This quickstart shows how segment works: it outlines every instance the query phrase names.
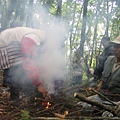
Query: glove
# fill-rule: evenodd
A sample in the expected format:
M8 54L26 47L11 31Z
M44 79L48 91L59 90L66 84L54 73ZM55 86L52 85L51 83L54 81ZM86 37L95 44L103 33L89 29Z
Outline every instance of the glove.
M120 116L120 105L119 105L115 107L115 113L119 118Z
M38 91L42 93L45 99L51 99L51 97L47 91L45 89L41 83L38 87Z

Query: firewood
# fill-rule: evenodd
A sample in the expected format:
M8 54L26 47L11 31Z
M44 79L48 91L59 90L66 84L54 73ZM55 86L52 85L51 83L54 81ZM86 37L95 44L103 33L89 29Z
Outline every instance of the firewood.
M78 93L74 93L74 97L79 99L84 102L88 102L86 103L99 107L108 111L114 114L115 115L116 115L115 112L115 106L106 105L98 101L92 100L91 99L84 96Z
M90 81L84 84L73 86L71 85L65 88L61 89L58 90L58 92L62 91L63 92L70 91L68 90L80 89L81 87L81 89L86 87L92 83L98 80L97 79L96 77L95 79L93 79Z
M88 89L99 95L103 98L111 103L116 106L118 105L112 101L99 92L91 88Z
M66 115L63 115L58 113L54 113L55 116L61 118L65 118Z
M68 115L68 111L66 111L68 110L64 111L64 115Z
M68 111L66 110L65 109L64 114L54 113L52 112L55 116L60 118L64 118L68 115Z
M31 117L31 120L58 120L58 117Z

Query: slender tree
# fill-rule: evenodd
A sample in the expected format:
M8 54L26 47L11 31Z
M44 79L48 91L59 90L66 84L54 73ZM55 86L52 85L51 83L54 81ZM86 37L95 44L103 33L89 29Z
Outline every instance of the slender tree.
M7 4L4 5L6 5L6 9L5 7L6 11L4 11L4 13L2 14L4 14L2 19L2 23L5 23L3 24L2 24L2 28L5 29L9 27L9 23L11 19L13 11L14 11L15 6L14 5L16 2L16 0L10 0L9 5L8 3L8 7L7 9Z
M31 26L32 22L33 10L33 1L35 0L29 0L28 12L27 17L26 26L29 27Z
M95 57L97 60L96 56L97 58L96 54L97 56L97 32L98 24L99 14L100 10L99 12L100 8L101 1L99 0L97 6L96 13L95 14L96 18L95 23L94 32L93 41L92 50L91 57L92 55L90 62L90 67L92 64L93 55L95 52ZM95 66L96 66L96 65L95 64Z
M87 10L88 2L90 0L84 0L83 7L83 15L82 26L81 35L80 48L80 56L82 56L83 58L84 48L85 37L86 25L87 14Z
M58 0L57 6L57 10L56 15L57 16L61 17L62 5L62 0Z
M71 63L72 53L72 40L73 30L74 26L73 28L74 24L75 18L76 4L76 0L74 3L74 10L72 23L70 33L70 61Z

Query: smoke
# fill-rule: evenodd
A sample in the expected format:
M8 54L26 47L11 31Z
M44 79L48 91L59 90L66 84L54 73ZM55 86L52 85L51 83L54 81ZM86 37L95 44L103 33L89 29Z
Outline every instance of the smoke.
M65 76L67 72L67 61L65 57L65 45L64 45L66 33L67 32L64 26L64 23L60 23L58 24L56 26L56 24L47 30L46 31L46 39L43 45L43 46L40 47L40 54L38 63L40 72L40 75L41 81L48 90L49 92L53 93L54 91L54 83L56 80L60 80L61 81L65 79Z
M38 28L44 29L46 33L45 40L44 44L40 47L39 56L38 64L40 72L40 79L43 85L47 88L49 92L53 93L54 91L54 82L57 80L61 81L65 79L67 71L67 60L65 57L66 50L65 49L65 40L67 32L68 32L65 21L59 18L57 18L54 16L50 15L48 11L42 6L40 7L39 5L39 12L38 16L36 13L36 17L38 21L39 19L41 26Z

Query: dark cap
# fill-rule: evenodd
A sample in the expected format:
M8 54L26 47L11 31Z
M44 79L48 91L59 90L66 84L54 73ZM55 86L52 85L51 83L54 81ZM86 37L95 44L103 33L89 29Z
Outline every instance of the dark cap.
M101 41L103 42L106 41L104 42L109 41L110 41L110 37L103 37Z

